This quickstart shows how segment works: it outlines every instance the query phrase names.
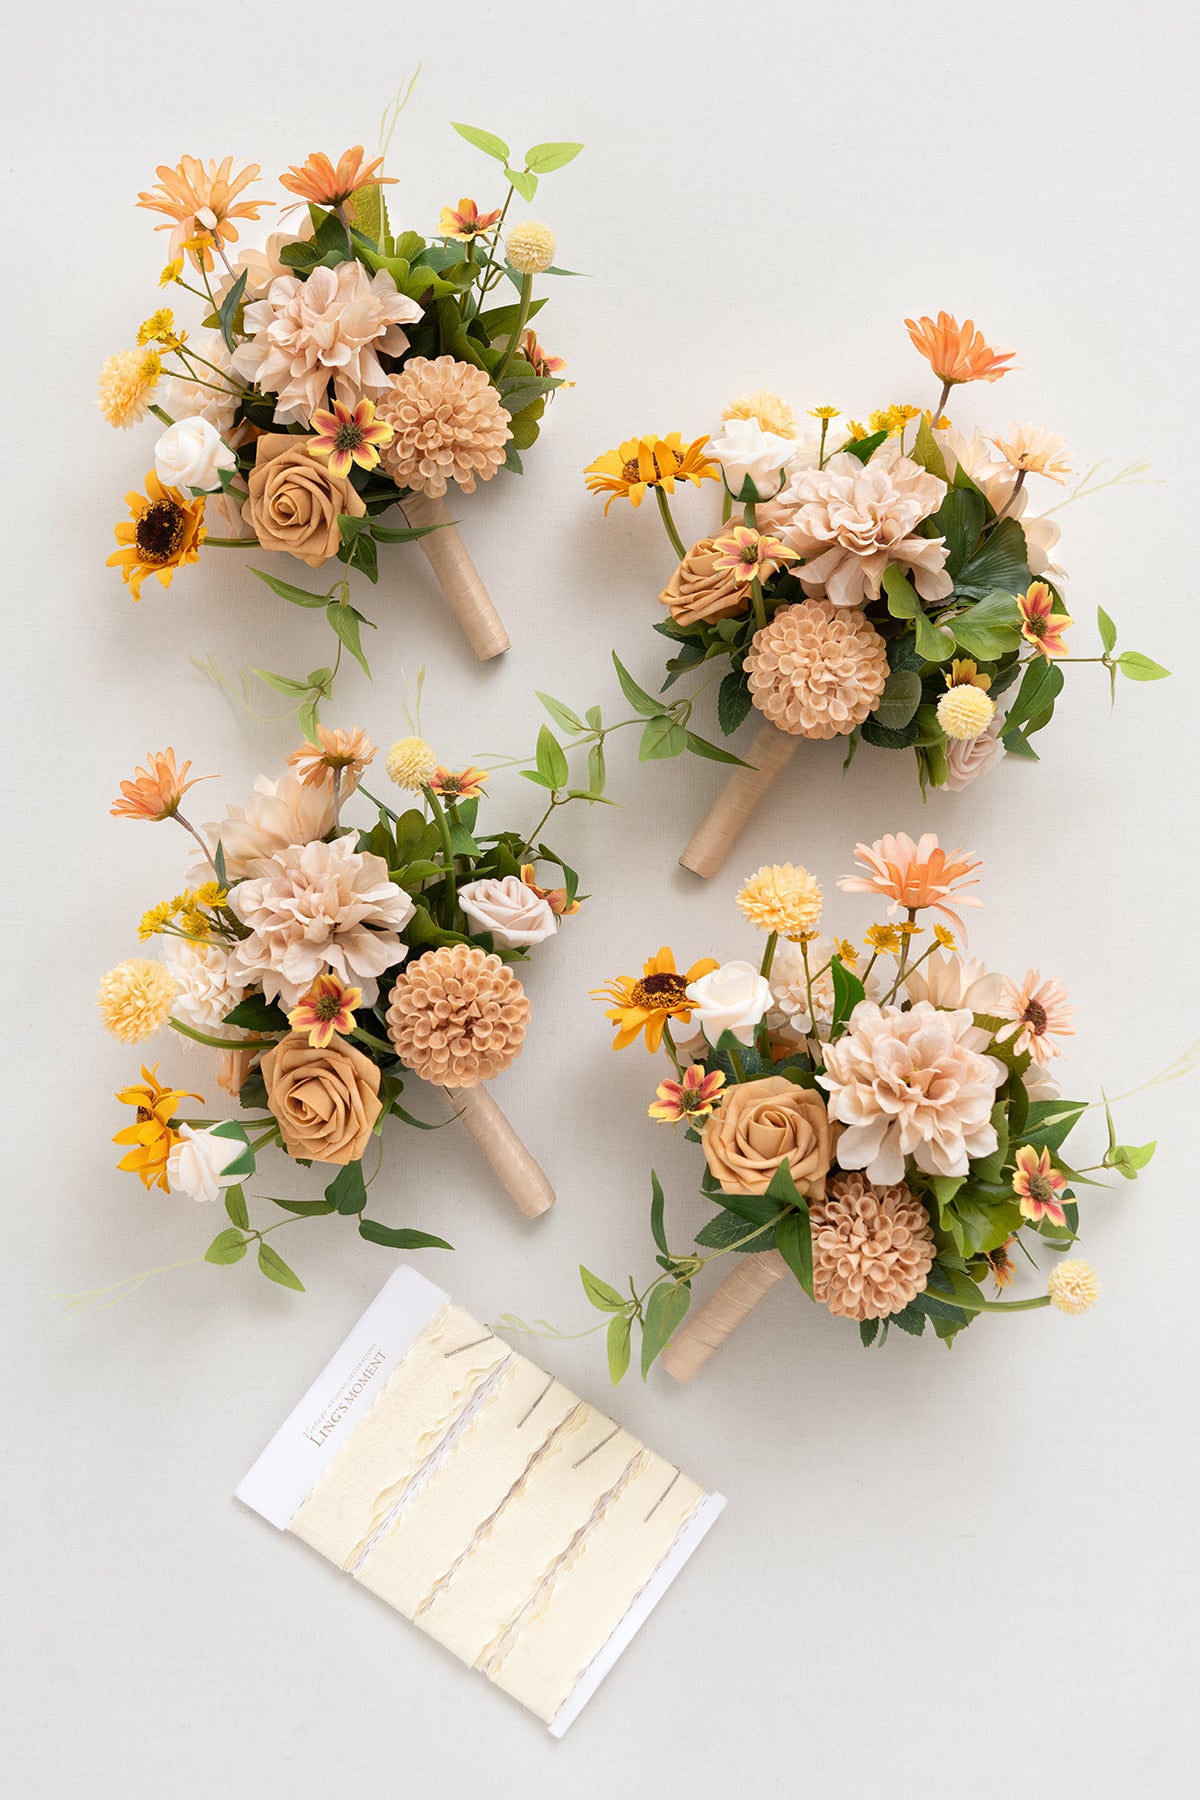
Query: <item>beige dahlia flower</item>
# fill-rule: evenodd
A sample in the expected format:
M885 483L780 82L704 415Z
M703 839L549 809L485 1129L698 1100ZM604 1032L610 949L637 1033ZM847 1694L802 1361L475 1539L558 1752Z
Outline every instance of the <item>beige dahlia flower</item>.
M861 612L852 608L840 608L823 599L811 599L780 609L754 637L744 664L752 701L781 731L822 740L850 733L876 709L889 673L885 641Z
M908 998L914 1002L925 1000L938 1009L949 1011L969 1010L975 1013L994 1015L1001 998L1004 977L989 972L980 958L963 959L958 953L936 950L906 977L904 985Z
M391 275L383 270L371 278L359 262L347 261L336 268L316 267L304 282L289 274L272 281L266 298L245 308L247 339L232 355L235 372L276 397L276 422L308 424L314 411L323 404L331 379L335 397L352 406L363 397L375 398L387 388L389 378L378 355L398 356L410 342L400 325L421 318L421 307L399 292Z
M401 1061L425 1079L448 1088L470 1088L504 1071L520 1052L531 1013L530 1004L518 979L499 957L476 946L456 944L425 953L396 978L387 1013L388 1033Z
M173 937L167 939L163 956L179 990L172 1009L184 1023L206 1034L220 1036L226 1034L225 1017L245 996L245 981L231 973L229 947L214 941L198 942ZM244 1035L229 1027L228 1036Z
M290 770L276 781L260 776L244 805L230 805L223 820L205 825L203 835L214 850L219 841L230 881L265 877L274 866L274 858L289 847L303 845L325 836L333 827L334 804L330 787L307 787ZM212 874L209 864L196 864L191 872L194 880L205 880Z
M505 444L511 435L510 420L485 372L447 355L432 360L420 357L410 359L378 404L378 418L393 427L393 440L382 451L385 466L399 487L441 497L452 480L468 493L474 491L477 479L488 481L505 462Z
M917 526L937 510L946 492L946 484L907 457L880 449L865 466L852 453L837 453L822 468L795 471L778 497L778 510L788 509L791 521L778 529L782 540L806 560L796 572L806 593L823 595L836 606L859 607L879 596L883 570L893 562L905 568L924 601L947 598L954 587L944 568L947 554L945 539L914 536Z
M827 1037L834 1010L835 998L831 959L840 950L837 940L825 935L818 935L803 945L781 939L777 944L769 976L772 1005L766 1019L770 1028L798 1038L806 1036L814 1031L822 1038ZM864 977L867 999L880 999L891 984L888 966L877 959Z
M234 947L230 972L290 1009L296 1006L319 974L330 970L348 984L360 986L367 1006L378 996L377 976L402 961L408 951L397 934L415 912L409 894L390 880L384 858L354 850L355 833L327 842L290 846L271 859L262 878L245 881L231 890L228 905L251 932Z
M907 1159L933 1176L966 1176L969 1158L989 1155L998 1145L990 1116L997 1088L1007 1075L1003 1063L981 1052L989 1040L967 1009L946 1013L921 1000L908 1011L863 1000L851 1016L847 1033L825 1050L825 1073L817 1078L828 1093L829 1116L843 1125L836 1152L842 1168L864 1170L869 1181L884 1185L903 1181Z
M877 1187L855 1171L830 1180L824 1200L811 1205L814 1297L836 1315L860 1321L882 1318L901 1310L926 1287L936 1248L927 1211L903 1183Z

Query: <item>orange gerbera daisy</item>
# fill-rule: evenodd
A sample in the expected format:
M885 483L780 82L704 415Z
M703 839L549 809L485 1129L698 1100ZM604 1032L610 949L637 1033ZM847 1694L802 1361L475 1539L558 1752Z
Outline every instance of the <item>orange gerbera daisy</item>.
M1024 1145L1016 1151L1012 1188L1018 1196L1021 1214L1035 1224L1047 1219L1057 1226L1065 1226L1067 1222L1060 1196L1067 1187L1066 1175L1054 1167L1048 1150Z
M735 582L748 584L755 579L766 582L783 562L797 559L797 553L772 536L759 533L756 529L738 524L726 535L716 538L713 547L717 553L713 562L714 569L732 572Z
M171 229L171 257L186 249L196 267L207 270L213 267L212 249L238 240L237 218L258 220L261 206L274 202L237 200L237 196L260 174L260 165L252 163L233 175L233 157L207 163L185 155L174 168L163 164L157 168L160 186L138 195L138 206L164 213L171 223L155 229Z
M1024 594L1016 597L1021 620L1021 635L1048 659L1069 654L1069 648L1062 635L1063 631L1074 623L1072 616L1054 611L1054 597L1046 583L1038 581L1033 583Z
M1013 1038L1013 1049L1019 1055L1028 1052L1036 1063L1044 1065L1063 1051L1054 1038L1075 1035L1075 1029L1070 1021L1077 1009L1068 1003L1066 990L1061 981L1053 978L1042 981L1038 970L1029 969L1020 985L1007 978L1003 982L1001 999L994 1007L995 1015L1009 1022L995 1035L999 1043Z
M688 480L698 487L704 479L720 479L717 465L704 453L708 438L706 433L684 446L680 432L673 432L664 437L657 436L634 438L605 453L586 468L587 486L590 492L609 494L604 508L606 513L615 498L625 497L637 508L649 488L661 488L673 494L675 479Z
M489 773L471 765L459 772L454 772L439 764L430 778L428 785L432 792L440 798L454 802L463 799L483 798L484 785L489 778Z
M446 206L441 209L438 236L468 242L486 233L496 225L502 215L500 209L480 215L475 199L464 197L459 200L457 209Z
M693 1124L710 1116L719 1104L726 1076L719 1070L706 1072L703 1065L697 1064L688 1068L680 1081L664 1080L656 1088L656 1099L648 1108L649 1116L659 1122L677 1123L683 1120Z
M961 893L962 887L977 885L976 879L968 879L981 864L961 848L947 852L940 847L936 834L925 834L915 843L906 833L886 836L870 845L855 844L855 856L866 875L841 878L837 884L843 891L879 894L890 900L889 917L901 907L911 912L929 908L942 914L966 935L962 922L945 902L952 895L959 906L982 906L978 897Z
M655 1052L660 1048L665 1027L670 1019L689 1020L695 1004L687 995L688 985L720 966L715 959L705 958L697 962L685 973L677 972L673 951L663 946L657 954L644 964L642 978L620 976L604 987L593 991L593 997L611 1000L615 1005L604 1015L619 1027L612 1047L617 1050L630 1046L644 1030L647 1050Z
M164 485L153 470L145 478L145 495L132 490L125 496L131 517L118 522L113 531L119 546L106 560L106 566L117 566L135 601L140 600L141 585L148 574L155 574L163 587L170 587L175 569L198 559L200 547L208 533L204 525L205 497L187 500L179 489Z
M906 318L905 323L912 343L926 359L937 376L948 386L976 380L994 382L1007 373L1016 351L1001 351L989 345L972 320L968 319L961 324L951 315L943 311L938 313L937 322L925 315L918 321Z
M364 147L359 145L345 151L335 167L323 152L311 153L301 165L291 167L280 178L281 185L289 191L312 203L331 208L341 204L353 194L365 188L396 184L396 179L376 174L384 159L380 156L363 166Z
M177 813L182 796L191 786L208 777L186 778L191 766L190 760L177 768L173 749L169 748L164 751L147 754L147 768L137 767L134 780L120 783L121 796L110 808L111 815L159 822Z
M342 729L317 726L318 744L306 741L288 757L288 764L296 769L301 785L316 787L329 782L335 772L340 772L346 793L352 790L362 772L374 758L377 748L361 729L355 728L348 732Z
M153 1068L141 1067L142 1082L119 1091L115 1096L119 1102L136 1108L135 1122L117 1133L111 1141L118 1146L131 1148L116 1166L121 1170L137 1173L146 1189L156 1186L169 1193L167 1164L171 1151L181 1137L171 1124L181 1099L192 1098L203 1104L203 1097L185 1090L168 1089L158 1082L156 1064Z
M568 906L565 886L546 889L538 885L535 878L536 870L534 864L524 864L520 870L520 879L536 896L545 900L553 913L559 916L568 916L580 910L580 901L577 897Z
M362 987L345 985L334 973L324 973L316 977L312 987L295 1008L288 1013L288 1021L293 1031L302 1034L307 1032L310 1048L327 1049L335 1034L349 1034L354 1028L354 1010L362 1001Z

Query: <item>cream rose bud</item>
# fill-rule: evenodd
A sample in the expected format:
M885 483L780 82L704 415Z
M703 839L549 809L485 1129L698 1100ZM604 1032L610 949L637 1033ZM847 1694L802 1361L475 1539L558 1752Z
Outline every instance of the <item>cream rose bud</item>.
M234 468L236 461L235 455L225 444L213 423L205 417L198 415L175 422L159 437L154 448L156 474L162 483L187 491L193 488L209 493L220 488L219 470Z
M546 900L538 896L519 876L512 875L502 879L492 878L469 882L458 890L459 905L478 930L490 933L497 948L517 948L531 946L552 936L557 929L557 920Z
M732 1031L739 1041L748 1045L752 1042L754 1030L764 1017L771 1000L769 983L752 964L733 960L688 985L686 992L694 1007L689 1022L689 1027L702 1029L710 1044L715 1046L724 1032Z
M749 497L765 500L774 496L782 485L784 468L796 451L795 443L776 434L765 431L757 420L726 420L723 432L707 442L706 453L721 465L725 484L734 499L741 499L747 478L753 485L756 494Z
M167 1169L170 1186L198 1201L214 1202L222 1191L237 1184L242 1176L225 1173L247 1150L243 1139L218 1134L213 1127L197 1130L183 1123L179 1127L180 1139L170 1152Z

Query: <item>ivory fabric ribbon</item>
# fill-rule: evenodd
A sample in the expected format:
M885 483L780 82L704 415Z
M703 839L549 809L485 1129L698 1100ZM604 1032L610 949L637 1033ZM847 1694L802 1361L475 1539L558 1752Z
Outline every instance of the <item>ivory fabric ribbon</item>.
M620 1629L706 1498L697 1484L507 1345L456 1305L436 1310L286 1527L550 1724Z

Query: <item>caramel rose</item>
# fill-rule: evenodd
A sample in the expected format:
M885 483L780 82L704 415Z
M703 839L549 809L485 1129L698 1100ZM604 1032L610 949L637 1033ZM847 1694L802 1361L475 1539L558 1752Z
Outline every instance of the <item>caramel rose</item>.
M312 567L319 567L341 547L337 515L363 516L366 505L347 478L334 475L308 453L308 439L286 434L268 434L257 439L256 465L247 478L249 497L242 509L243 518L251 525L263 550L289 553Z
M778 1075L740 1084L727 1089L719 1109L704 1126L702 1142L709 1169L728 1193L763 1194L782 1160L787 1160L796 1189L809 1199L824 1199L826 1174L832 1160L832 1134L823 1097L813 1089L803 1088Z
M337 1039L326 1049L310 1048L305 1034L293 1033L263 1057L261 1067L266 1085L268 1106L280 1125L284 1146L290 1156L333 1164L344 1164L361 1159L382 1106L379 1100L380 1072L377 1065L354 1047Z
M660 597L678 625L688 626L702 620L717 620L745 612L749 604L749 584L737 583L733 570L713 567L717 556L714 537L704 537L693 545L677 568Z

